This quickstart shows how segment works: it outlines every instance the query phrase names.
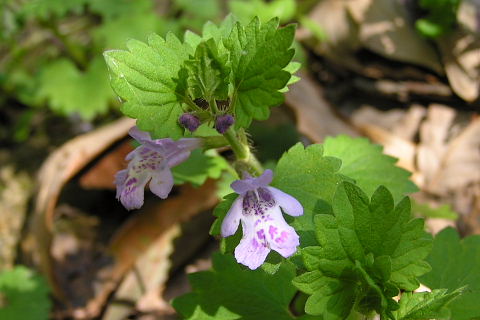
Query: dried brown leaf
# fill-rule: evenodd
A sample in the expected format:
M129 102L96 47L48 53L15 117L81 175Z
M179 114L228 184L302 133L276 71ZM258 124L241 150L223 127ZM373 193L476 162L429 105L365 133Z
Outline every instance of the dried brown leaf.
M91 161L108 147L125 136L130 128L134 125L134 120L123 118L113 123L86 134L77 137L71 140L50 155L40 169L38 179L38 192L35 200L34 215L34 221L31 232L25 243L33 245L32 253L33 257L39 264L43 272L46 276L52 289L53 294L59 299L63 299L63 294L55 275L53 268L53 260L51 254L52 239L54 227L54 216L56 204L61 191L64 185Z

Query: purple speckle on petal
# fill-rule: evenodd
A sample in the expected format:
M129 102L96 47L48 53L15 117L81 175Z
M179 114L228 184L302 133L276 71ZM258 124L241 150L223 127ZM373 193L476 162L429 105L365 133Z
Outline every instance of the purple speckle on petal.
M274 239L278 229L275 227L271 225L269 228L269 232L271 239Z
M127 187L137 182L138 180L135 178L130 178L126 183L126 185Z
M257 236L260 240L264 240L265 238L265 236L264 229L259 229L261 230L257 231Z
M282 231L280 237L276 238L275 241L277 243L283 243L287 240L288 236L288 233L286 231Z

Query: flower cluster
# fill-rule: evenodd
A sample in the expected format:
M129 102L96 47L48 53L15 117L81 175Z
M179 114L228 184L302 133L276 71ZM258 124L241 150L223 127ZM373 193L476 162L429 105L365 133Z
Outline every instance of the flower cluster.
M141 145L127 155L126 159L129 163L127 168L118 172L115 177L115 183L117 187L117 197L127 210L140 208L143 204L144 200L144 189L147 183L149 183L150 190L162 199L166 199L173 186L173 177L171 172L171 168L185 161L189 157L192 150L201 146L201 139L193 138L184 138L177 141L170 139L151 139L150 135L146 132L140 131L137 127L133 127L128 133L141 144Z
M292 216L299 216L303 214L303 207L296 199L280 190L270 186L273 175L272 170L266 170L260 177L252 177L247 174L243 179L235 181L231 185L232 189L239 195L226 215L221 228L221 233L224 238L233 235L241 222L244 236L235 250L235 259L253 270L259 267L265 260L271 248L286 258L295 253L299 244L299 237L293 228L287 224L283 217L281 209L286 213ZM170 139L152 139L147 132L140 131L137 127L133 127L128 133L141 144L137 148L127 155L128 167L116 174L115 181L117 188L117 197L127 210L140 208L144 201L144 190L148 182L151 191L162 199L167 197L173 186L173 179L171 168L183 162L189 157L192 150L201 146L201 139L193 138L184 138L177 141Z
M252 270L258 268L265 260L271 248L286 258L295 253L299 244L299 237L293 228L287 224L282 215L281 208L288 214L292 216L299 216L303 214L303 207L295 198L274 187L269 186L273 175L271 170L266 170L261 176L254 178L248 176L243 179L233 182L231 186L239 195L226 215L221 227L221 233L224 238L233 235L241 222L244 236L235 250L235 257L238 262L247 266Z

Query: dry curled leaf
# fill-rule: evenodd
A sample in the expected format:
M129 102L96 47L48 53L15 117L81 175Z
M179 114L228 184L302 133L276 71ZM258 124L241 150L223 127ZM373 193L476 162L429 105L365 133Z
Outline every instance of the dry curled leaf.
M134 124L134 120L123 118L113 123L86 134L77 137L71 140L50 155L39 171L37 192L34 209L34 220L30 236L24 241L24 247L29 247L34 259L39 264L51 287L54 295L61 300L64 295L54 272L51 250L54 227L55 209L60 193L64 185L91 161L115 142L125 137L128 131Z

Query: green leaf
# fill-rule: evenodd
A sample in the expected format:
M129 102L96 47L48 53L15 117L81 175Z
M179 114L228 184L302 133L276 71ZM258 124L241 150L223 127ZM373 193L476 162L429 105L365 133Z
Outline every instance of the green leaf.
M169 137L175 139L182 137L183 130L178 123L179 116L183 113L182 104L185 100L184 96L179 96L176 90L178 85L175 80L184 62L188 58L192 48L180 42L171 32L164 39L157 35L153 34L148 38L148 44L135 40L131 40L127 43L128 51L118 50L105 51L104 56L110 70L112 86L116 92L126 103L122 106L122 110L126 115L137 119L137 126L142 130L150 132L154 138L160 138Z
M301 250L305 267L322 281L333 278L340 282L338 286L355 292L356 309L366 315L374 310L384 317L391 317L391 312L399 306L391 298L398 294L398 289L413 290L418 286L417 277L429 271L429 265L422 260L429 254L431 240L423 229L423 222L419 219L410 220L410 202L407 197L394 208L393 197L385 187L379 187L370 200L360 188L349 182L342 182L337 189L332 203L333 215L330 211L314 216L318 246L311 246ZM353 303L350 298L351 307L340 314L332 308L331 304L325 304L325 309L321 307L305 310L314 315L326 313L332 313L342 320L350 313ZM303 281L299 289L308 294L316 291L315 282ZM307 301L308 306L324 305L311 302L320 298L311 296Z
M331 202L337 186L345 178L337 174L341 164L338 159L324 156L322 145L312 145L306 148L300 143L298 143L285 153L279 161L276 168L274 178L272 185L296 198L304 206L304 215L295 218L292 224L301 237L301 247L316 244L313 220L314 213L323 212L331 212Z
M4 271L0 273L0 319L44 320L49 319L49 311L51 307L51 303L48 296L49 290L45 280L27 268L22 266L18 266L11 270Z
M50 108L59 113L65 115L76 113L80 114L84 119L91 120L96 116L104 113L108 110L109 104L113 99L114 95L109 85L107 75L107 71L101 59L98 58L93 60L85 72L80 72L71 61L64 59L57 60L45 66L42 71L39 78L39 86L37 94L38 99L47 101Z
M236 127L248 127L252 119L261 120L267 119L270 113L269 108L283 103L283 95L279 90L283 89L291 78L291 73L283 70L290 62L295 51L290 48L294 37L295 27L291 25L278 29L278 19L273 19L265 24L261 25L257 17L245 27L237 22L230 35L223 43L230 52L231 80L233 91L231 98L231 102L235 109Z
M292 264L285 262L273 269L273 274L265 269L259 269L252 271L241 268L231 255L214 254L213 259L213 267L211 271L198 272L190 275L189 279L192 287L192 293L176 298L173 302L174 308L186 319L217 319L240 319L247 320L270 319L295 319L289 311L289 305L296 291L291 282L295 274L295 269Z
M190 88L194 93L192 94L193 98L204 98L207 102L214 98L218 100L223 100L227 98L228 90L228 79L229 71L226 66L227 62L227 55L223 56L219 54L215 41L212 39L208 40L197 45L194 57L192 59L188 60L186 64L190 74Z
M326 276L316 269L315 271L307 272L297 277L293 280L293 284L299 289L307 294L311 295L308 299L305 306L305 310L308 314L315 315L322 315L322 320L337 320L346 319L352 309L355 299L357 289L353 281L342 281L334 277L330 277Z
M218 47L217 48L223 55L226 51L222 51L222 47L225 50L227 49L223 46L222 39L227 38L230 34L237 20L233 15L228 15L221 23L219 26L210 21L206 22L203 26L201 36L188 30L185 33L184 37L184 41L189 44L192 48L196 48L201 41L205 41L213 38Z
M370 143L368 139L364 138L353 138L345 135L341 135L333 138L329 137L325 139L324 146L324 150L325 156L337 157L343 161L339 173L354 179L357 185L370 196L381 185L385 186L393 195L395 202L401 200L406 194L418 191L417 187L409 179L411 173L394 165L398 160L382 153L382 147L378 145Z
M425 203L420 203L416 201L412 201L412 211L425 217L430 218L440 218L454 220L458 219L458 213L452 210L450 205L446 204L442 205L438 208L434 208Z
M338 226L338 230L343 246L351 260L359 260L363 262L364 256L358 251L361 246L365 254L372 253L374 257L387 256L391 257L391 281L400 288L411 291L418 287L417 277L429 271L430 267L423 259L429 254L432 243L430 235L424 232L422 219L411 219L409 198L404 198L395 208L391 193L384 187L379 187L372 197L370 201L360 188L350 183L346 182L337 189L333 204L333 209Z
M461 296L448 305L451 312L451 320L468 320L480 318L480 309L479 305L480 297L480 235L469 236L461 240L457 232L452 228L446 228L435 236L432 251L427 259L432 267L432 271L420 278L421 282L431 289L441 289L445 288L452 292L459 288L467 286Z
M453 300L454 300L462 294L464 288L447 293L448 289L438 289L431 292L418 292L420 293L406 292L403 294L399 303L399 309L394 312L395 320L405 320L438 319L442 319L449 318L450 314L449 310L445 307Z
M194 150L186 161L173 168L172 171L176 184L182 184L188 182L196 186L202 185L208 178L219 179L223 171L227 169L229 165L227 161L222 157L216 154L215 150L211 150L205 153L200 150Z

